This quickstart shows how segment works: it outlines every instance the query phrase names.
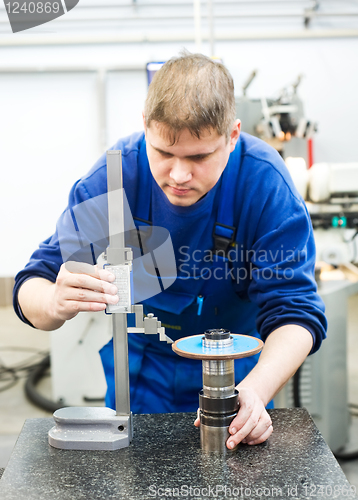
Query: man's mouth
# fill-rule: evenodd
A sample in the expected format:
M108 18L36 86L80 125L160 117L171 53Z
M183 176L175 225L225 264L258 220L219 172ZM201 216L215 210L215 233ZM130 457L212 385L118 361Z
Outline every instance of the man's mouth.
M182 196L188 193L191 189L192 188L177 187L169 185L168 186L169 190L174 194L180 196Z

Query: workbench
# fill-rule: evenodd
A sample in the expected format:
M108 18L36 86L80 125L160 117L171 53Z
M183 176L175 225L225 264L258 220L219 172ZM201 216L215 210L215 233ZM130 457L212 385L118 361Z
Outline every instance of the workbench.
M53 448L48 443L47 432L55 424L51 418L31 419L26 421L0 482L0 500L53 500L102 499L131 500L172 497L194 499L214 498L219 499L235 498L246 499L266 498L303 499L311 498L324 499L339 499L356 498L338 463L323 439L307 411L302 408L269 410L273 423L274 431L267 442L257 446L240 445L237 450L226 455L206 454L201 450L199 430L193 426L195 413L134 415L134 438L130 447L115 451L72 451Z

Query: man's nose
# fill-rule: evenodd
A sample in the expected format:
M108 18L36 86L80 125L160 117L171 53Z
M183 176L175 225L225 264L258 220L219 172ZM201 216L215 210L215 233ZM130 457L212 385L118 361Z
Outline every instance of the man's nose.
M178 159L176 159L173 164L169 175L172 180L178 185L184 184L188 182L192 179L192 170L190 164L182 160Z

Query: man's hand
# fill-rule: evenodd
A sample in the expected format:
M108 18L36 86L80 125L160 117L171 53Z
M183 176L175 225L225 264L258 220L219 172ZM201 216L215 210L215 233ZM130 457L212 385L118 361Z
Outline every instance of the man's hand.
M25 282L20 288L18 298L20 306L25 317L37 328L44 330L54 330L60 327L65 321L74 317L81 311L103 311L107 304L114 304L118 302L117 287L112 283L115 279L113 274L105 270L89 264L73 262L67 262L61 266L55 284L44 278L35 277Z
M239 388L239 411L237 415L230 424L229 431L231 435L227 441L227 448L232 449L241 442L251 445L259 444L265 441L272 434L273 430L271 419L265 408L264 404L257 394L251 388ZM201 424L198 417L193 424L198 427Z
M53 292L52 301L52 313L54 318L65 321L76 316L78 312L89 311L95 312L104 310L107 304L116 304L119 299L117 295L118 290L116 286L110 283L115 279L114 275L105 270L89 264L73 262L68 262L62 265L58 274Z
M270 417L266 410L262 401L256 393L251 388L239 388L239 411L237 415L230 424L229 431L231 436L227 441L227 447L231 449L241 442L251 445L259 444L267 440L273 431L272 422Z

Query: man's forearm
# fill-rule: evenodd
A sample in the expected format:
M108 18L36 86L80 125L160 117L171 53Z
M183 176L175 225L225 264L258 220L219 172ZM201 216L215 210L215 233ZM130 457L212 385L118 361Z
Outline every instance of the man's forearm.
M249 388L255 391L259 396L266 406L269 402L287 382L303 362L311 350L313 342L312 335L303 327L296 325L285 325L272 332L267 338L258 363L246 377L243 381L238 384L237 389Z
M61 266L55 284L45 279L36 277L25 282L20 288L18 298L21 309L25 317L37 328L44 330L54 330L62 326L64 322L73 318L80 312L97 312L106 310L107 304L116 304L119 300L117 287L112 283L115 279L114 275L106 270L85 263L75 262L68 262Z
M39 329L48 331L56 329L63 325L64 321L56 319L52 316L52 303L54 283L51 282L43 278L37 277L26 281L20 288L18 295L19 304L23 313L27 320L31 322L33 326Z

